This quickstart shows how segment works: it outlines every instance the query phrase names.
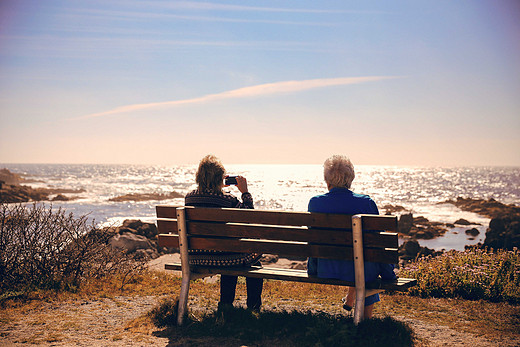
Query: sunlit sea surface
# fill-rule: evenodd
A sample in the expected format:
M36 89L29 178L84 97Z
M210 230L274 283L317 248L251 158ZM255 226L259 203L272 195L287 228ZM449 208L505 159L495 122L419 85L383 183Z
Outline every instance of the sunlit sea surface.
M352 188L354 192L371 195L380 208L388 204L403 206L417 216L423 216L432 221L453 223L460 217L479 224L480 235L471 241L464 231L475 226L452 228L445 236L434 240L420 241L421 245L437 249L454 249L461 250L467 245L483 242L489 219L470 212L463 212L451 204L441 203L459 197L488 199L493 198L503 203L520 205L520 167L459 167L455 168L380 166L356 166L356 176ZM83 189L87 192L75 194L81 198L66 202L52 202L53 208L61 207L78 216L87 214L98 224L116 224L130 217L154 222L156 204L182 205L183 199L137 202L108 202L110 198L132 193L167 193L173 190L183 194L195 188L194 177L197 166L98 165L32 164L0 164L0 168L4 167L14 172L23 174L26 178L38 181L27 184L31 186L74 189ZM326 192L321 165L227 165L228 174L240 174L246 177L257 209L306 211L308 201L312 196ZM238 196L235 186L227 189Z

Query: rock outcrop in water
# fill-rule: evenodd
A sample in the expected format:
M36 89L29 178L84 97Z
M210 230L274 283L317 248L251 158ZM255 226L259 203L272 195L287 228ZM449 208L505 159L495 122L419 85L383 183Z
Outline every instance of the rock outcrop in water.
M5 169L0 169L0 182L3 184L0 184L0 188L2 188L1 185L18 185L25 180L20 176L21 175L15 173L11 173L8 169L4 168Z
M174 191L166 194L154 193L144 193L140 194L136 193L128 194L121 196L110 198L109 201L114 202L138 201L159 200L163 200L179 198L184 198L184 195L181 194Z
M398 222L398 231L401 237L408 239L414 240L419 239L432 239L444 235L448 230L445 223L437 222L431 222L426 218L422 216L414 217L412 213L405 213L400 215Z
M520 207L513 204L506 205L491 198L487 200L481 199L475 199L458 197L456 200L450 200L443 202L452 204L456 206L462 210L476 213L486 217L493 218L509 216L520 215Z
M86 192L84 190L62 189L40 188L34 188L24 185L20 185L21 182L29 182L16 173L12 173L7 169L0 169L0 202L9 203L17 203L33 201L66 201L76 198L63 195L63 194L78 193ZM56 195L55 198L51 196Z
M498 248L511 250L515 247L520 248L520 207L513 204L506 205L491 198L487 200L481 199L477 199L463 198L459 197L456 201L447 201L447 203L451 203L463 210L473 212L491 218L483 246L490 247L498 250Z
M483 246L494 248L499 248L511 250L515 247L520 248L520 206L512 204L504 204L493 199L473 199L460 197L455 200L449 200L442 203L451 203L464 211L473 212L492 219L486 232L486 237ZM479 223L475 223L461 218L452 223L431 222L421 216L415 217L410 213L402 212L406 210L400 206L387 205L383 207L386 213L401 213L399 220L399 235L406 240L432 239L443 235L449 228L453 228L455 225L462 226L480 225ZM479 233L478 229L469 227L465 232L470 238L476 237Z

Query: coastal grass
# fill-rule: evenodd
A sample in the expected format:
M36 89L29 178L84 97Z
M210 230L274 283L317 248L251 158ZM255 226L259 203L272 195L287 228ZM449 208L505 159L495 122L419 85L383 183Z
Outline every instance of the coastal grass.
M464 251L449 251L435 257L430 256L421 258L405 266L398 274L402 277L410 277L418 279L418 285L409 289L409 294L427 298L461 298L471 300L485 300L493 302L506 302L520 304L520 253L516 247L512 251L502 250L480 249L475 246Z

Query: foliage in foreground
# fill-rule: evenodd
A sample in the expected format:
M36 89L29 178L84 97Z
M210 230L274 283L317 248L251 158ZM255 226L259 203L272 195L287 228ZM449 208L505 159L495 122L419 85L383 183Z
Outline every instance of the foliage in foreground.
M97 229L92 225L87 225L87 216L76 218L71 213L67 214L62 209L54 210L41 204L26 205L1 203L0 208L0 293L2 297L36 289L75 290L87 279L116 274L120 277L123 285L143 266L127 255L111 247L107 240L112 236L105 231Z
M520 253L516 247L513 251L499 250L495 251L476 248L470 248L462 252L458 251L450 251L436 257L425 257L409 264L400 271L400 277L410 277L418 279L418 285L410 289L409 293L420 297L459 298L474 300L482 299L494 302L501 302L520 303Z
M226 307L220 307L219 310L198 319L188 316L183 327L175 327L178 300L167 300L149 313L152 322L159 327L168 327L170 333L179 335L185 338L193 337L210 336L214 338L227 338L238 339L241 343L268 344L273 344L281 346L330 346L334 345L349 346L413 346L413 333L410 327L405 323L397 321L390 317L365 320L356 327L353 323L353 318L340 315L332 315L322 312L301 312L295 311L289 312L265 311L254 313L244 308Z

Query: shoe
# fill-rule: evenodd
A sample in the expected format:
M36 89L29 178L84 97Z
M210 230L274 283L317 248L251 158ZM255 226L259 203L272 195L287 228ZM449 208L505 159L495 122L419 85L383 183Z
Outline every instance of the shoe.
M352 310L352 306L346 304L346 299L344 296L341 300L343 304L343 309L348 310L346 311L350 311Z

